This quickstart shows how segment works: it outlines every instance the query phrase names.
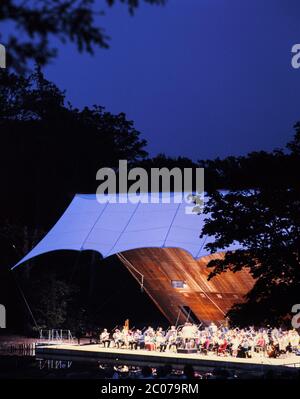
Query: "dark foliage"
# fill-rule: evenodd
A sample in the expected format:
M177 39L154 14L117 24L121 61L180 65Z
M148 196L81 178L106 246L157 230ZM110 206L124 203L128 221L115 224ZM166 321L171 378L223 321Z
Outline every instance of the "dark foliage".
M57 52L55 47L50 44L51 38L55 37L64 43L68 42L73 42L81 52L85 51L92 54L96 47L104 48L108 48L109 38L104 29L99 26L99 19L104 14L103 10L106 4L110 6L120 2L127 6L130 13L132 14L142 1L136 0L122 0L118 1L112 0L101 1L93 0L30 0L26 1L18 0L2 0L0 6L0 22L8 22L14 25L7 30L11 33L4 37L0 35L0 40L7 48L8 63L9 67L21 72L27 67L30 61L34 61L41 65L45 65L51 58L55 57ZM152 4L164 4L166 0L143 0L147 3Z
M210 277L231 270L235 272L247 267L256 281L255 286L247 296L247 302L232 309L228 314L234 323L249 322L274 324L281 323L290 312L293 305L299 302L300 278L300 195L299 172L300 168L299 135L299 127L297 123L295 139L288 145L289 153L277 152L268 155L273 167L274 178L267 181L268 171L256 168L258 175L256 181L250 179L247 190L236 189L223 192L215 191L211 192L211 198L205 212L211 214L211 219L206 222L203 234L215 236L214 243L207 244L207 248L212 252L222 251L235 242L239 242L241 246L240 250L226 252L224 259L213 260L208 265L213 268ZM259 167L263 165L258 161Z
M0 152L0 175L2 184L5 189L1 196L1 213L12 222L37 226L41 225L48 227L61 213L76 192L96 192L97 183L95 178L97 170L103 166L117 168L119 159L128 159L132 162L136 162L148 155L145 150L146 141L139 138L139 133L134 127L132 122L127 120L125 114L113 115L100 106L79 110L65 103L65 95L53 84L47 81L41 72L38 70L27 78L20 77L3 73L0 78L0 130L3 136Z

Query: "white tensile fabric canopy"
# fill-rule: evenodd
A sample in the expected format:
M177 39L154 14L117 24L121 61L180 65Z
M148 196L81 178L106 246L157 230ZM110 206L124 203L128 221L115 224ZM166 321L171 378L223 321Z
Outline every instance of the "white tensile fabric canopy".
M74 250L78 251L89 250L98 251L104 258L114 254L132 249L151 247L175 247L188 251L195 259L210 254L205 248L205 244L215 241L213 237L199 237L203 227L205 218L210 217L204 214L186 213L187 202L182 201L176 204L174 200L169 203L144 203L140 201L136 203L114 203L110 201L103 203L98 202L95 194L77 194L59 220L44 238L22 259L11 269L13 269L29 259L48 252L60 250ZM232 250L237 249L238 244L226 249ZM174 197L175 193L170 195Z

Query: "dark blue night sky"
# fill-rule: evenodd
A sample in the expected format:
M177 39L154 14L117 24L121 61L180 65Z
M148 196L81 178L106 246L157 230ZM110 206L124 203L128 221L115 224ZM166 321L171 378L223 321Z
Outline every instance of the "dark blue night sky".
M125 112L129 118L135 121L136 127L149 142L148 148L152 156L162 151L172 156L183 155L197 159L221 157L229 155L241 155L254 150L269 150L283 146L293 135L293 124L300 119L300 69L296 70L291 67L291 46L300 42L300 0L170 0L165 7L142 5L133 17L129 16L125 6L119 5L108 10L106 16L100 18L100 23L111 37L111 48L107 50L97 49L94 56L78 54L74 47L60 45L59 57L46 69L46 76L66 90L68 99L77 106L97 104L104 105L111 113Z

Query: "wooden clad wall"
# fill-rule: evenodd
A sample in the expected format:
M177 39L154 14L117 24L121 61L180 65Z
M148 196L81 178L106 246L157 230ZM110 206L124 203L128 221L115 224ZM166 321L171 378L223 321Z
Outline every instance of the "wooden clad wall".
M186 251L176 248L144 248L123 252L118 256L131 274L141 283L141 275L144 275L144 289L168 320L172 323L184 323L188 318L181 309L183 305L189 307L201 322L208 324L212 321L219 323L224 322L226 313L234 303L240 303L244 300L244 296L252 287L255 281L247 271L242 271L235 273L227 272L215 277L211 281L206 280L210 272L206 266L211 259L222 257L222 254L209 255L196 260ZM186 282L186 288L173 288L171 280L178 280Z

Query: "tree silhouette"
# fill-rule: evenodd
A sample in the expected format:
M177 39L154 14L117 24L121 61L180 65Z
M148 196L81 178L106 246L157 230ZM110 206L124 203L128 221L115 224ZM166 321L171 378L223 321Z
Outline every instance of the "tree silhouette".
M211 261L208 266L213 268L210 277L231 270L235 272L243 268L247 268L256 280L254 287L247 297L247 302L234 308L228 313L234 323L281 323L291 311L292 306L299 301L300 277L300 190L297 171L300 165L299 147L300 131L297 123L295 140L287 145L290 150L285 156L285 179L279 179L274 168L275 179L268 181L259 181L255 188L248 185L248 189L232 189L227 192L222 192L215 190L210 193L211 197L206 208L205 212L211 214L211 218L206 220L202 236L206 234L215 237L215 242L205 245L212 253L224 250L235 242L240 243L240 249L226 252L224 259L219 259ZM279 152L274 152L273 156L276 160ZM281 165L279 161L276 169L280 169ZM260 170L260 174L264 174L264 170Z
M74 108L65 101L65 93L46 79L38 68L34 73L26 77L5 73L0 74L0 129L2 133L2 142L0 150L0 176L2 183L6 188L0 200L1 206L1 213L19 223L49 227L61 213L75 193L82 192L96 192L97 185L96 176L97 170L102 167L118 168L119 159L126 159L130 162L137 162L147 155L145 149L146 141L140 138L140 133L135 129L132 121L128 121L124 113L113 115L100 106L86 107L81 110Z
M109 38L104 29L98 26L98 17L104 14L103 9L105 3L112 7L118 1L114 0L108 0L104 1L90 0L2 0L0 6L0 21L13 23L13 28L8 29L10 33L6 36L0 34L0 42L5 45L7 49L7 65L21 73L32 60L40 65L44 65L52 58L56 56L57 50L50 43L51 36L58 38L61 42L65 43L69 41L75 43L79 51L93 53L95 47L108 48ZM130 13L133 14L135 10L140 4L140 0L120 0L120 2L127 6ZM143 0L147 3L152 4L164 4L166 0Z

